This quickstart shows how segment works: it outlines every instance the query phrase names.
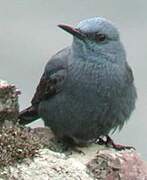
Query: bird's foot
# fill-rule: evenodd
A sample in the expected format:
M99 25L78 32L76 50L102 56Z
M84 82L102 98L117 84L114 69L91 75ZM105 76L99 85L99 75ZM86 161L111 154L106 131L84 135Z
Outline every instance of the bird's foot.
M111 147L115 149L116 150L120 150L118 151L129 149L134 149L135 151L135 148L131 146L128 146L120 144L115 144L113 140L112 140L107 134L106 139L105 141L104 139L100 137L97 142L97 144L102 145L106 145L107 147Z
M82 155L86 155L85 154L83 151L76 147L72 147L71 150L72 151L73 151Z
M75 144L73 140L70 138L66 138L68 137L64 138L66 137L63 138L58 140L58 144L62 150L62 153L63 151L66 155L70 155L74 152L84 155L86 154L81 150L79 149L77 144Z

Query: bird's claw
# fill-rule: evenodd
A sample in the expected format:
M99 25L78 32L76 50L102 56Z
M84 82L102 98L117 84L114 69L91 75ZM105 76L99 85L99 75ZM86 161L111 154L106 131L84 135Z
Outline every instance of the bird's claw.
M102 145L107 145L105 146L110 147L114 148L114 149L119 151L129 149L127 150L132 149L136 150L135 149L135 148L131 146L128 146L119 144L115 144L113 140L112 140L107 134L106 139L105 141L104 139L100 137L96 142L97 144Z

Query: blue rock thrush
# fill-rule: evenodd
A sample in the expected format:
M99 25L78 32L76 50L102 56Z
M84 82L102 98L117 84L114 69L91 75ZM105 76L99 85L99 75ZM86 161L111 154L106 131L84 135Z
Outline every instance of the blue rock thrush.
M106 136L107 138L106 142L111 144L116 148L121 149L121 146L114 144L108 135L110 131L114 131L118 128L120 130L128 119L135 107L135 103L137 95L133 80L133 74L131 69L127 62L124 48L121 42L118 30L111 22L103 18L97 17L92 18L81 21L75 28L67 25L59 25L60 28L73 35L73 40L72 45L60 51L51 58L46 65L45 69L38 86L35 94L31 102L32 105L28 108L22 111L19 116L21 124L27 124L39 118L43 118L45 125L50 127L58 138L70 138L78 145L97 139L101 136Z

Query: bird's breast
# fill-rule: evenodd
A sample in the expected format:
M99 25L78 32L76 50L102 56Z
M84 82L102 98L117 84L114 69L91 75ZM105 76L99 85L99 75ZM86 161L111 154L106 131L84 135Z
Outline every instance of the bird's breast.
M72 84L73 85L79 86L78 85L86 88L88 86L89 88L94 86L95 84L96 86L98 75L97 77L98 73L98 69L99 69L98 65L96 65L92 63L91 64L85 63L76 63L74 64L69 66L69 71L67 72L69 72L68 76L70 81Z
M104 64L86 63L80 62L78 63L70 64L68 72L67 88L70 92L70 93L76 96L90 96L88 97L105 96L103 97L113 96L113 94L120 93L117 91L121 90L120 84L122 85L123 78L122 76L123 73L120 72L118 67L116 65Z

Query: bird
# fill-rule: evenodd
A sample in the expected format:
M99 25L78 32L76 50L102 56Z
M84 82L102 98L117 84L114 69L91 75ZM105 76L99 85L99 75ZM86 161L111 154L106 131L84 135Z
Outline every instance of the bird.
M64 24L60 24L57 26L67 33L73 36L73 40L70 46L66 47L58 52L50 58L45 67L44 71L31 102L31 106L27 108L19 113L20 124L25 125L39 118L43 119L46 126L50 127L58 139L70 139L77 145L82 145L100 138L100 143L104 142L108 144L110 143L117 149L127 146L121 146L114 143L109 134L121 129L128 120L135 107L137 95L136 88L134 84L134 78L132 70L127 61L126 52L120 37L119 29L110 21L102 17L93 17L80 21L77 25L73 26ZM99 137L107 137L106 142Z

